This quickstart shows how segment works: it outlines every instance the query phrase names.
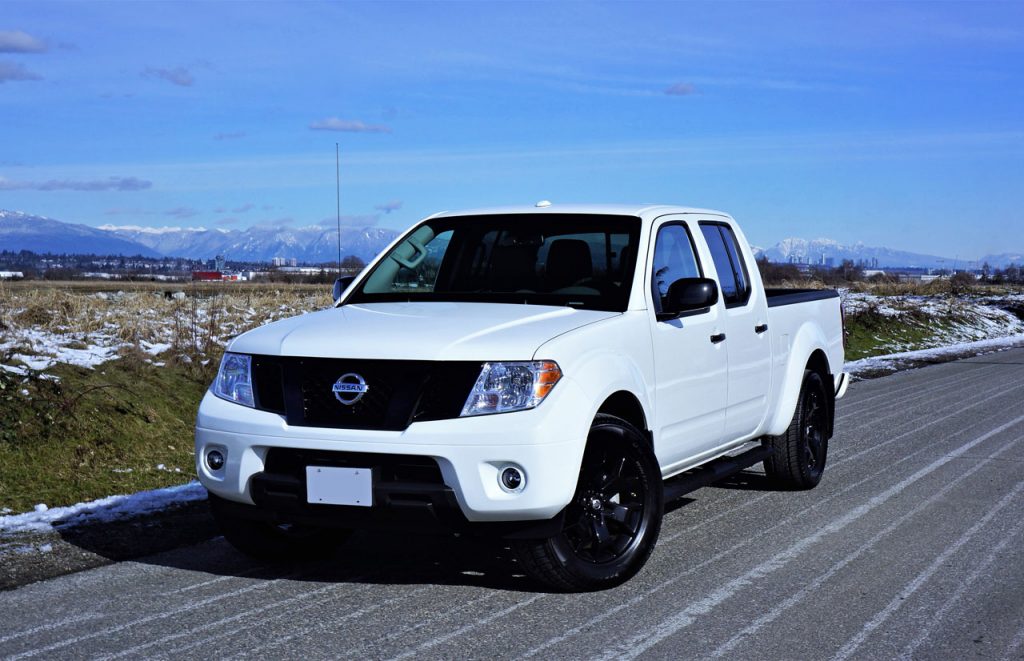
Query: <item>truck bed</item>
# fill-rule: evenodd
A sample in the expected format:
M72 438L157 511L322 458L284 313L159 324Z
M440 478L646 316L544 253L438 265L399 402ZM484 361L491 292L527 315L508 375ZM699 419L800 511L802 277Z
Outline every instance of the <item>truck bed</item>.
M765 288L766 299L768 307L774 307L839 297L838 291L834 289L800 289L778 288Z

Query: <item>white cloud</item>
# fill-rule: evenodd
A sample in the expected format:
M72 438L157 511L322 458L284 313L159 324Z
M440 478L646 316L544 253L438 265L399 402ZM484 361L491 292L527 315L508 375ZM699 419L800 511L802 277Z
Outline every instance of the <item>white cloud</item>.
M0 52L9 53L38 53L45 52L48 48L46 43L39 39L22 31L0 31Z
M374 208L379 211L388 214L399 209L403 206L403 202L400 200L392 200L382 204L376 205Z
M196 209L188 207L177 207L166 211L165 210L164 215L170 216L181 219L194 217L199 213Z
M341 215L340 220L341 225L347 227L356 227L361 228L374 226L380 221L380 214L363 214L361 215ZM338 217L330 217L322 219L317 225L328 228L337 227L338 221Z
M134 177L110 177L106 179L86 180L61 180L53 179L42 181L16 181L0 177L0 190L12 191L17 190L53 191L65 190L94 192L92 191L135 191L147 189L152 187L152 182Z
M391 129L388 126L367 124L359 120L352 120L342 119L335 117L331 117L315 121L309 124L309 129L314 130L365 133L391 133Z
M9 81L20 81L41 80L42 76L30 70L18 63L12 62L0 61L0 84Z
M686 96L694 94L696 92L696 88L690 83L684 83L680 82L672 85L665 89L665 94L675 96Z
M160 79L175 85L187 87L193 85L195 81L193 76L185 67L165 68L146 67L141 73L142 77L153 79Z

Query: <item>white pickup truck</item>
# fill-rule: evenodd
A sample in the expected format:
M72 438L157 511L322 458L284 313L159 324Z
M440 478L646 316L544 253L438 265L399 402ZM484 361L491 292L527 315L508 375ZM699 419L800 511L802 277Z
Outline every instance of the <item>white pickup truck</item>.
M561 206L548 204L436 214L407 230L356 278L338 280L333 308L271 323L234 338L199 409L195 437L198 476L209 492L212 509L228 541L247 554L278 559L329 552L352 529L436 530L496 535L509 540L526 572L557 590L593 590L620 584L641 569L656 544L665 502L761 461L770 480L795 489L814 488L823 474L835 403L846 389L841 301L834 290L765 290L747 242L733 218L721 212L673 206Z

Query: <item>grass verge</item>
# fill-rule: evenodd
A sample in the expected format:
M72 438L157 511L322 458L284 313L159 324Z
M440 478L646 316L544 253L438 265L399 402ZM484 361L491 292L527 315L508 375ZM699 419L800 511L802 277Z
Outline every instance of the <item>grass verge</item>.
M52 506L68 505L107 496L179 484L194 478L193 427L198 404L212 376L210 369L172 361L159 368L128 357L106 363L93 370L61 364L46 371L57 380L32 372L27 379L0 371L0 507L19 512L30 510L39 502Z

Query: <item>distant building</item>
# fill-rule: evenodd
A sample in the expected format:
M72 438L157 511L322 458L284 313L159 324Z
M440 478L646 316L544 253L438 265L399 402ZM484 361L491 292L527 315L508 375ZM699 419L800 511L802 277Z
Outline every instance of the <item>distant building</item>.
M284 266L277 269L279 272L300 275L317 275L323 272L335 274L337 272L337 268L319 267L300 267L292 265L294 266Z
M0 271L0 280L24 279L24 273L20 271Z
M281 267L286 265L287 261L284 257L273 257L271 262L274 267Z
M221 281L223 278L223 274L219 271L192 271L192 281Z

